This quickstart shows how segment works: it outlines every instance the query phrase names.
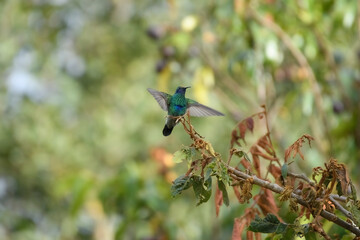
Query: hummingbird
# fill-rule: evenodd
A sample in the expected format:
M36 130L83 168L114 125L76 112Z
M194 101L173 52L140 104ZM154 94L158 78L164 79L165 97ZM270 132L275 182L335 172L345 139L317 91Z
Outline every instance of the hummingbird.
M174 128L178 122L176 117L183 116L188 110L190 115L196 117L215 116L224 116L224 114L211 108L201 104L191 99L185 97L186 90L191 87L178 87L173 95L172 95L149 88L147 89L149 93L153 96L163 110L167 112L166 122L163 131L163 136L169 136Z

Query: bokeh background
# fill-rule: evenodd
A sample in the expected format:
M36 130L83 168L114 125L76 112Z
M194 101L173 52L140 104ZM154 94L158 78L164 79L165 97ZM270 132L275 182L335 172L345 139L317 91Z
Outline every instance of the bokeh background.
M342 0L310 1L261 0L189 1L75 0L5 0L0 3L0 224L0 239L105 239L229 239L232 233L233 219L240 216L245 208L232 199L229 207L222 207L220 216L216 219L213 199L197 208L194 195L190 190L173 200L170 195L171 181L186 171L186 163L173 165L172 154L191 141L179 125L170 137L162 137L165 114L147 91L148 87L172 93L179 86L193 86L188 91L187 96L225 113L225 117L199 118L192 121L197 130L226 158L231 132L237 121L259 111L262 104L267 106L272 136L280 157L284 157L284 150L304 133L314 136L316 141L312 148L304 147L305 161L297 158L291 166L293 171L310 174L313 167L322 166L327 159L334 157L347 165L355 185L359 189L358 173L360 169L360 105L359 101L360 79L360 19L358 1ZM260 122L255 128L255 135L262 132ZM332 223L323 227L334 232Z

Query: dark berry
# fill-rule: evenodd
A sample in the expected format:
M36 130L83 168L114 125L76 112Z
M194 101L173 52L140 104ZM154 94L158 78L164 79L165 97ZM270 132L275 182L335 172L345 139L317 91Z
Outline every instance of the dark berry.
M159 60L156 64L156 68L155 69L157 73L158 73L162 72L165 68L167 64L167 61L164 59Z
M344 110L344 104L340 101L334 101L333 104L333 111L334 113L339 114L343 112Z
M170 58L174 56L175 54L175 48L172 46L165 46L161 48L161 55L165 58Z
M164 36L165 32L163 27L159 26L152 26L148 27L148 28L146 32L148 36L149 37L154 40L158 40L160 39Z

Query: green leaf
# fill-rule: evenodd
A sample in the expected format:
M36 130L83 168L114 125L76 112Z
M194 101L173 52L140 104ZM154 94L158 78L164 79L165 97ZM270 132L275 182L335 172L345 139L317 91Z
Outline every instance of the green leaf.
M296 234L295 230L290 226L287 226L285 230L282 234L282 239L294 239Z
M177 163L181 163L185 158L186 160L186 154L183 150L179 150L175 152L173 158L173 162Z
M287 239L289 238L284 238L282 234L276 234L272 236L271 240L280 240Z
M248 230L255 232L270 233L283 233L286 229L288 225L280 222L275 215L271 214L267 214L267 216L263 219L262 219L258 216L256 216L254 220L251 222L249 228L248 226Z
M230 178L228 172L228 170L226 166L223 162L219 162L219 164L217 172L218 179L225 182L225 183L229 183L230 182Z
M176 163L180 163L184 160L188 161L186 162L191 162L193 158L194 157L196 152L195 148L191 147L192 148L186 147L184 147L184 148L175 152L173 157L173 161Z
M304 235L306 240L317 240L317 238L316 233L312 230L311 230Z
M357 201L351 200L349 200L347 204L346 205L346 206L349 210L353 216L353 217L357 226L358 225L360 224L360 210L358 200Z
M208 181L207 180L214 172L214 170L216 166L216 162L214 161L212 161L212 162L208 164L205 168L205 172L204 181Z
M75 179L74 180L72 193L73 195L73 201L71 202L70 209L71 214L75 215L76 214L77 214L80 209L83 205L85 201L86 197L86 196L90 190L93 186L93 181L91 180L80 177L79 177Z
M351 190L352 198L355 202L357 199L357 193L355 187L351 181L350 180L350 184Z
M218 186L219 188L222 192L223 197L223 201L226 206L229 206L229 199L225 184L224 185L223 181L219 181L218 179Z
M182 191L187 189L192 186L192 181L191 183L190 178L191 177L182 175L183 176L178 177L177 179L173 181L173 186L172 184L171 191L172 197L174 197L182 193Z
M237 150L239 151L235 151L235 155L239 157L240 158L242 158L244 156L244 152L241 150Z
M342 190L341 183L338 179L337 182L336 189L339 196L345 195L344 194Z
M281 168L281 174L284 180L285 179L286 179L288 172L288 164L286 163L284 163Z
M244 152L244 157L248 162L252 162L251 161L248 155Z
M192 184L195 195L198 200L197 206L203 203L208 201L211 195L212 189L211 187L212 183L212 178L208 178L205 182L204 180L205 179L199 176L193 176L191 179Z

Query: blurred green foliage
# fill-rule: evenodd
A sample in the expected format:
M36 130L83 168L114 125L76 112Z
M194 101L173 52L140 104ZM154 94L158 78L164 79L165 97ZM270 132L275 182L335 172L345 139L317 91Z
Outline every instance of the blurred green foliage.
M306 161L297 161L292 170L308 173L331 156L335 157L346 164L354 177L360 169L360 106L359 102L360 77L359 12L356 1L288 1L278 0L256 1L235 0L229 1L158 1L12 0L0 2L1 29L0 34L0 73L3 79L0 83L0 239L228 239L231 235L234 217L240 217L244 208L231 199L230 207L222 209L219 218L215 218L215 207L208 203L195 208L196 198L187 192L173 200L170 190L171 181L186 171L183 165L172 166L170 154L191 142L180 126L176 127L171 137L164 138L161 133L164 122L164 114L146 90L147 86L172 93L178 85L193 85L188 96L228 114L223 118L193 119L194 125L226 158L231 129L237 121L259 110L261 104L266 104L270 115L271 130L280 153L305 132L314 135L317 145L306 153ZM320 107L308 72L285 43L283 37L264 25L261 19L275 23L291 41L291 46L299 51L313 71L322 101ZM359 188L359 182L354 178L355 185Z

